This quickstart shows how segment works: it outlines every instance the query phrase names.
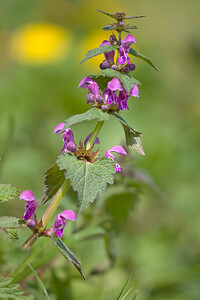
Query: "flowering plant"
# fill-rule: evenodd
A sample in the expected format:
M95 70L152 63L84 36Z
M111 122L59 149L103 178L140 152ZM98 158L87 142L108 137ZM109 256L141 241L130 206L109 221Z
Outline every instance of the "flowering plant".
M2 228L10 229L17 228L28 227L32 232L28 239L24 242L23 249L28 249L41 237L50 238L59 251L76 267L85 279L80 262L64 243L61 238L63 235L66 224L71 221L78 221L80 215L88 208L89 204L94 202L103 192L106 188L108 184L114 184L114 177L116 172L122 172L122 166L118 162L119 158L115 158L114 154L119 154L127 157L127 148L131 149L144 156L144 152L141 142L142 133L129 126L125 120L121 117L120 112L129 109L128 102L139 97L139 90L140 82L132 76L132 72L136 69L136 65L131 60L131 56L141 58L157 70L158 70L151 60L134 50L132 47L136 42L135 38L130 32L131 29L135 30L136 26L125 25L126 19L134 19L144 16L136 16L128 17L123 13L119 13L111 14L100 11L115 20L113 24L104 27L103 29L112 32L108 40L101 41L99 47L88 52L82 63L91 58L103 53L105 58L99 66L101 71L100 75L92 75L84 77L79 84L79 88L87 89L88 93L86 97L90 109L84 113L72 116L63 123L60 123L55 127L54 134L62 136L63 146L55 164L48 169L45 174L45 190L42 205L51 200L52 201L39 222L36 215L37 202L32 191L28 190L21 193L19 198L26 201L25 206L25 212L23 217L19 219L11 217L1 217L0 224ZM120 145L114 145L103 154L100 145L99 133L104 123L112 118L121 124L125 134L126 149ZM60 203L70 186L71 186L78 196L77 206L73 210L67 209L57 215L55 219L54 224L51 228L47 229L48 224ZM77 143L72 130L73 125L96 119L98 121L93 131L81 141ZM10 198L14 195L10 187L1 185L4 190L5 197ZM23 272L23 266L11 275L18 282L19 274ZM122 39L124 32L129 34Z

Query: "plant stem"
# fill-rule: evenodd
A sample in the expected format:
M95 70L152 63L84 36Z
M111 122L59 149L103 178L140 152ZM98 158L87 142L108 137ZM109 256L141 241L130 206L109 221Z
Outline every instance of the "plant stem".
M93 147L93 145L96 139L98 134L102 127L104 123L104 121L99 121L96 126L91 135L86 145L86 150L88 150Z
M38 225L38 229L32 233L32 234L25 242L23 246L24 249L28 249L33 245L44 230L45 229L53 214L57 208L60 202L70 186L70 180L65 180L65 181L59 189L56 194L51 203L47 209L40 222Z

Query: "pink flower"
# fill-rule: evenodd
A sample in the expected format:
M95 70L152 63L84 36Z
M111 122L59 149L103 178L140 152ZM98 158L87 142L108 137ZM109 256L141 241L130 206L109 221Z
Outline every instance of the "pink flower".
M32 192L33 191L27 190L20 194L20 200L24 200L26 201L25 208L25 213L23 217L25 221L26 220L32 219L36 220L35 209L36 211L37 202Z
M66 210L61 213L57 215L54 225L51 229L48 230L48 235L50 236L55 233L58 237L62 237L64 230L64 229L66 225L66 220L68 219L72 221L76 221L76 215L74 211L70 210Z
M110 149L106 151L105 157L108 158L109 158L114 161L115 160L115 156L110 152L113 152L124 155L128 155L127 154L125 150L122 146L115 146ZM116 163L115 166L117 172L121 172L122 169L120 165Z

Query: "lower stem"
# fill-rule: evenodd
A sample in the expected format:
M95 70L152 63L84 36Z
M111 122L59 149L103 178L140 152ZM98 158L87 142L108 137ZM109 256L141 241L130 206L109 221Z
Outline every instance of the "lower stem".
M86 145L86 150L88 150L93 147L93 143L94 144L99 132L101 129L104 123L104 121L99 121L96 126L91 135Z

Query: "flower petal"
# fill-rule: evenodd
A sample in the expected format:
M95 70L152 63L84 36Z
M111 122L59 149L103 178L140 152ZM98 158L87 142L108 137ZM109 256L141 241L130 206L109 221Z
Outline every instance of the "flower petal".
M119 80L117 79L119 78L113 78L112 80L108 82L107 88L111 90L112 91L118 91L116 90L122 91L123 89L121 84Z
M65 125L65 123L59 123L54 130L54 134L58 134L61 133L61 132Z
M130 35L128 35L122 40L122 44L131 45L129 44L136 43L136 39L133 37L135 36L133 36L129 34Z
M125 150L122 146L117 145L108 150L109 152L113 152L124 155L128 155L127 154Z
M108 40L104 40L100 45L99 47L107 45L110 45L110 42Z
M95 81L89 77L84 77L81 81L79 85L79 88L83 88L84 90L84 88L88 88L89 85Z
M36 201L36 200L33 193L31 192L33 191L28 190L24 191L24 192L20 194L20 200L32 201Z
M130 94L135 97L139 97L139 91L137 85L134 84L133 88L131 89Z

